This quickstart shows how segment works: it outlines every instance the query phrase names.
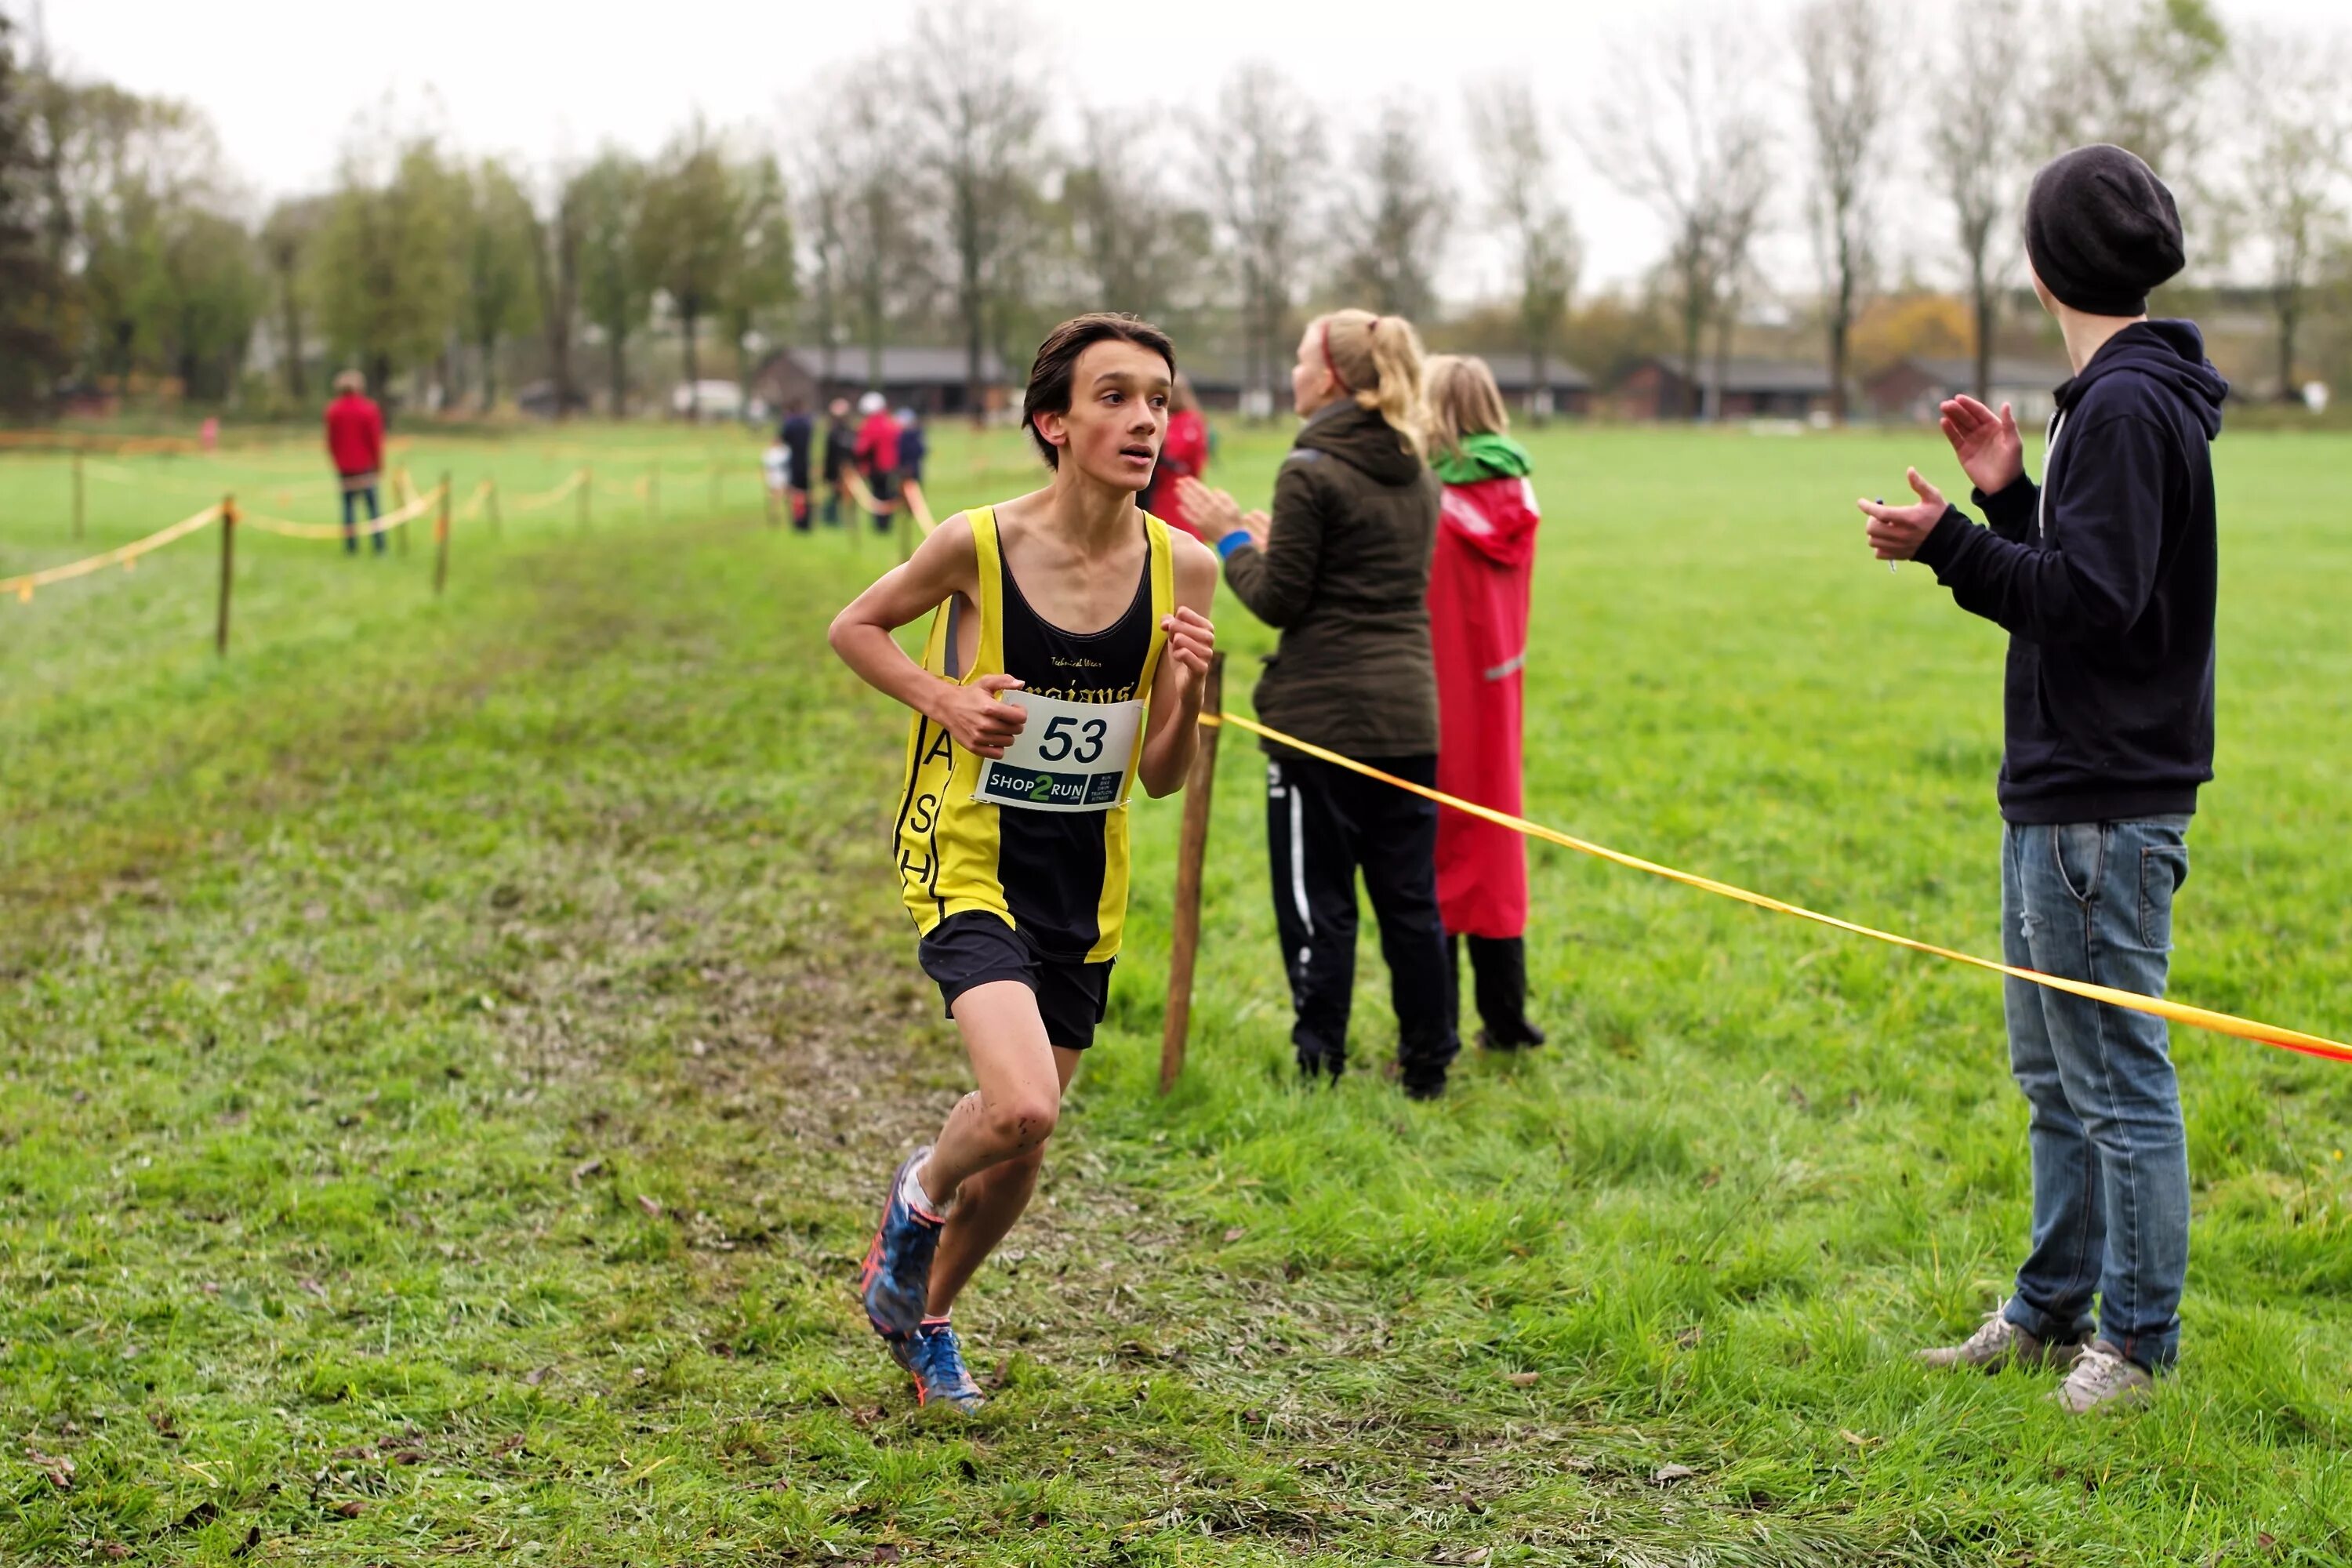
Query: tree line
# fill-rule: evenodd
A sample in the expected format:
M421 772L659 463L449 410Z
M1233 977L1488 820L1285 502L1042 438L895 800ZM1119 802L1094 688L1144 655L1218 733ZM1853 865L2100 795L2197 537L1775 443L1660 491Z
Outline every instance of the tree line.
M1469 313L1536 363L1652 344L1680 362L1695 400L1764 303L1814 328L1839 414L1853 376L1856 325L1874 299L1927 279L1964 298L1982 387L2006 306L2022 283L2017 208L2034 163L2065 144L2105 139L2140 151L2181 193L2207 278L2255 289L2274 321L2277 386L2296 386L2315 312L2339 322L2352 265L2345 237L2352 106L2333 41L2228 28L2209 0L1970 0L1922 20L1892 0L1804 0L1777 24L1732 8L1649 16L1619 38L1591 102L1551 105L1509 75L1470 83L1458 106L1471 166L1448 168L1429 131L1452 108L1402 87L1335 119L1274 64L1244 62L1193 110L1080 108L1012 4L930 4L899 37L815 82L773 126L714 128L698 116L649 158L614 147L567 166L529 170L374 115L354 125L331 187L252 213L207 121L194 107L60 74L0 22L0 398L37 403L64 377L131 386L168 377L202 400L238 394L257 333L274 346L270 392L299 403L322 356L437 404L496 405L502 363L532 366L552 407L630 405L632 354L656 332L673 333L689 385L713 350L740 376L770 343L814 343L830 377L877 374L887 342L950 342L962 352L974 409L992 354L1012 366L1045 324L1077 308L1131 309L1231 355L1245 387L1276 387L1307 310L1338 300L1433 321L1448 265L1475 240L1502 271L1501 293ZM1569 198L1580 180L1643 203L1662 230L1662 255L1631 286L1580 296L1582 248Z

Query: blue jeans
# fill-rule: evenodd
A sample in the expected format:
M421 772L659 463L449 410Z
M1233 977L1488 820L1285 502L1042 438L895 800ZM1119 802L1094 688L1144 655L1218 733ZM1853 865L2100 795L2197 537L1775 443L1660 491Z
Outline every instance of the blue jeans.
M347 553L357 553L358 547L355 528L355 502L364 497L370 521L380 518L376 488L371 485L361 489L343 490L341 500L341 514ZM379 532L373 535L373 548L378 552L383 552L386 548L384 533Z
M2092 1297L2097 1296L2096 1334L2142 1367L2161 1372L2176 1360L2189 1229L2189 1196L2184 1121L2164 1021L2009 978L2004 995L2013 1074L2031 1106L2032 1246L2003 1315L2043 1341L2070 1342L2093 1334ZM2003 952L2009 964L2158 997L2167 986L2174 895L2188 875L2185 816L2141 820L2005 827L2001 865Z

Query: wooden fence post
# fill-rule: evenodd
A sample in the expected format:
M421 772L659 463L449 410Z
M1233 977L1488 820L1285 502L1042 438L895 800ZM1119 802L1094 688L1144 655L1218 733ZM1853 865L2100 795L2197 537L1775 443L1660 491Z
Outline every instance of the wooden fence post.
M1182 1069L1186 1050L1200 930L1202 879L1221 725L1204 726L1186 788L1181 833L1167 1001L1164 1016L1160 1083L1162 1095L1172 1088ZM1202 711L1211 715L1222 711L1223 652L1213 653L1204 686Z
M582 482L579 489L578 524L580 531L585 533L591 522L591 497L593 487L593 466L583 465L581 471Z
M85 495L84 456L79 449L74 453L72 473L73 488L72 536L76 542L82 541L85 533Z
M226 657L230 633L234 557L234 535L236 515L233 493L224 497L221 508L221 547L217 599L215 642L216 656Z
M446 469L441 479L439 505L436 513L435 534L436 552L434 583L434 593L437 598L444 593L447 573L451 523L451 477Z

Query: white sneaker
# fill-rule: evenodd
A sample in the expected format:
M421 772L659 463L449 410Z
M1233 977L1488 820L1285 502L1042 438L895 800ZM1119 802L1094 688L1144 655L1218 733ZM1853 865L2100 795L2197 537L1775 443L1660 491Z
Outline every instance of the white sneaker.
M2066 1379L2052 1397L2067 1412L2079 1415L2104 1409L2122 1409L2142 1405L2154 1397L2154 1378L2148 1372L2126 1359L2107 1342L2099 1341L2084 1349Z
M1954 1346L1934 1347L1916 1352L1916 1360L1933 1368L1966 1367L1991 1373L2013 1365L2057 1370L2072 1365L2082 1349L2078 1343L2049 1343L2008 1320L2000 1310L1994 1310L1968 1341Z

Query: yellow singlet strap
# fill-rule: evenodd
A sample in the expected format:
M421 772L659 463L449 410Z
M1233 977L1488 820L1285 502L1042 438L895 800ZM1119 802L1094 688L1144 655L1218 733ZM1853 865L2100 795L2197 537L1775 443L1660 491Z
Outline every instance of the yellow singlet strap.
M1001 544L992 506L971 509L969 515L976 551L981 626L973 669L963 673L968 681L974 672L995 673L1003 671L1003 573Z

